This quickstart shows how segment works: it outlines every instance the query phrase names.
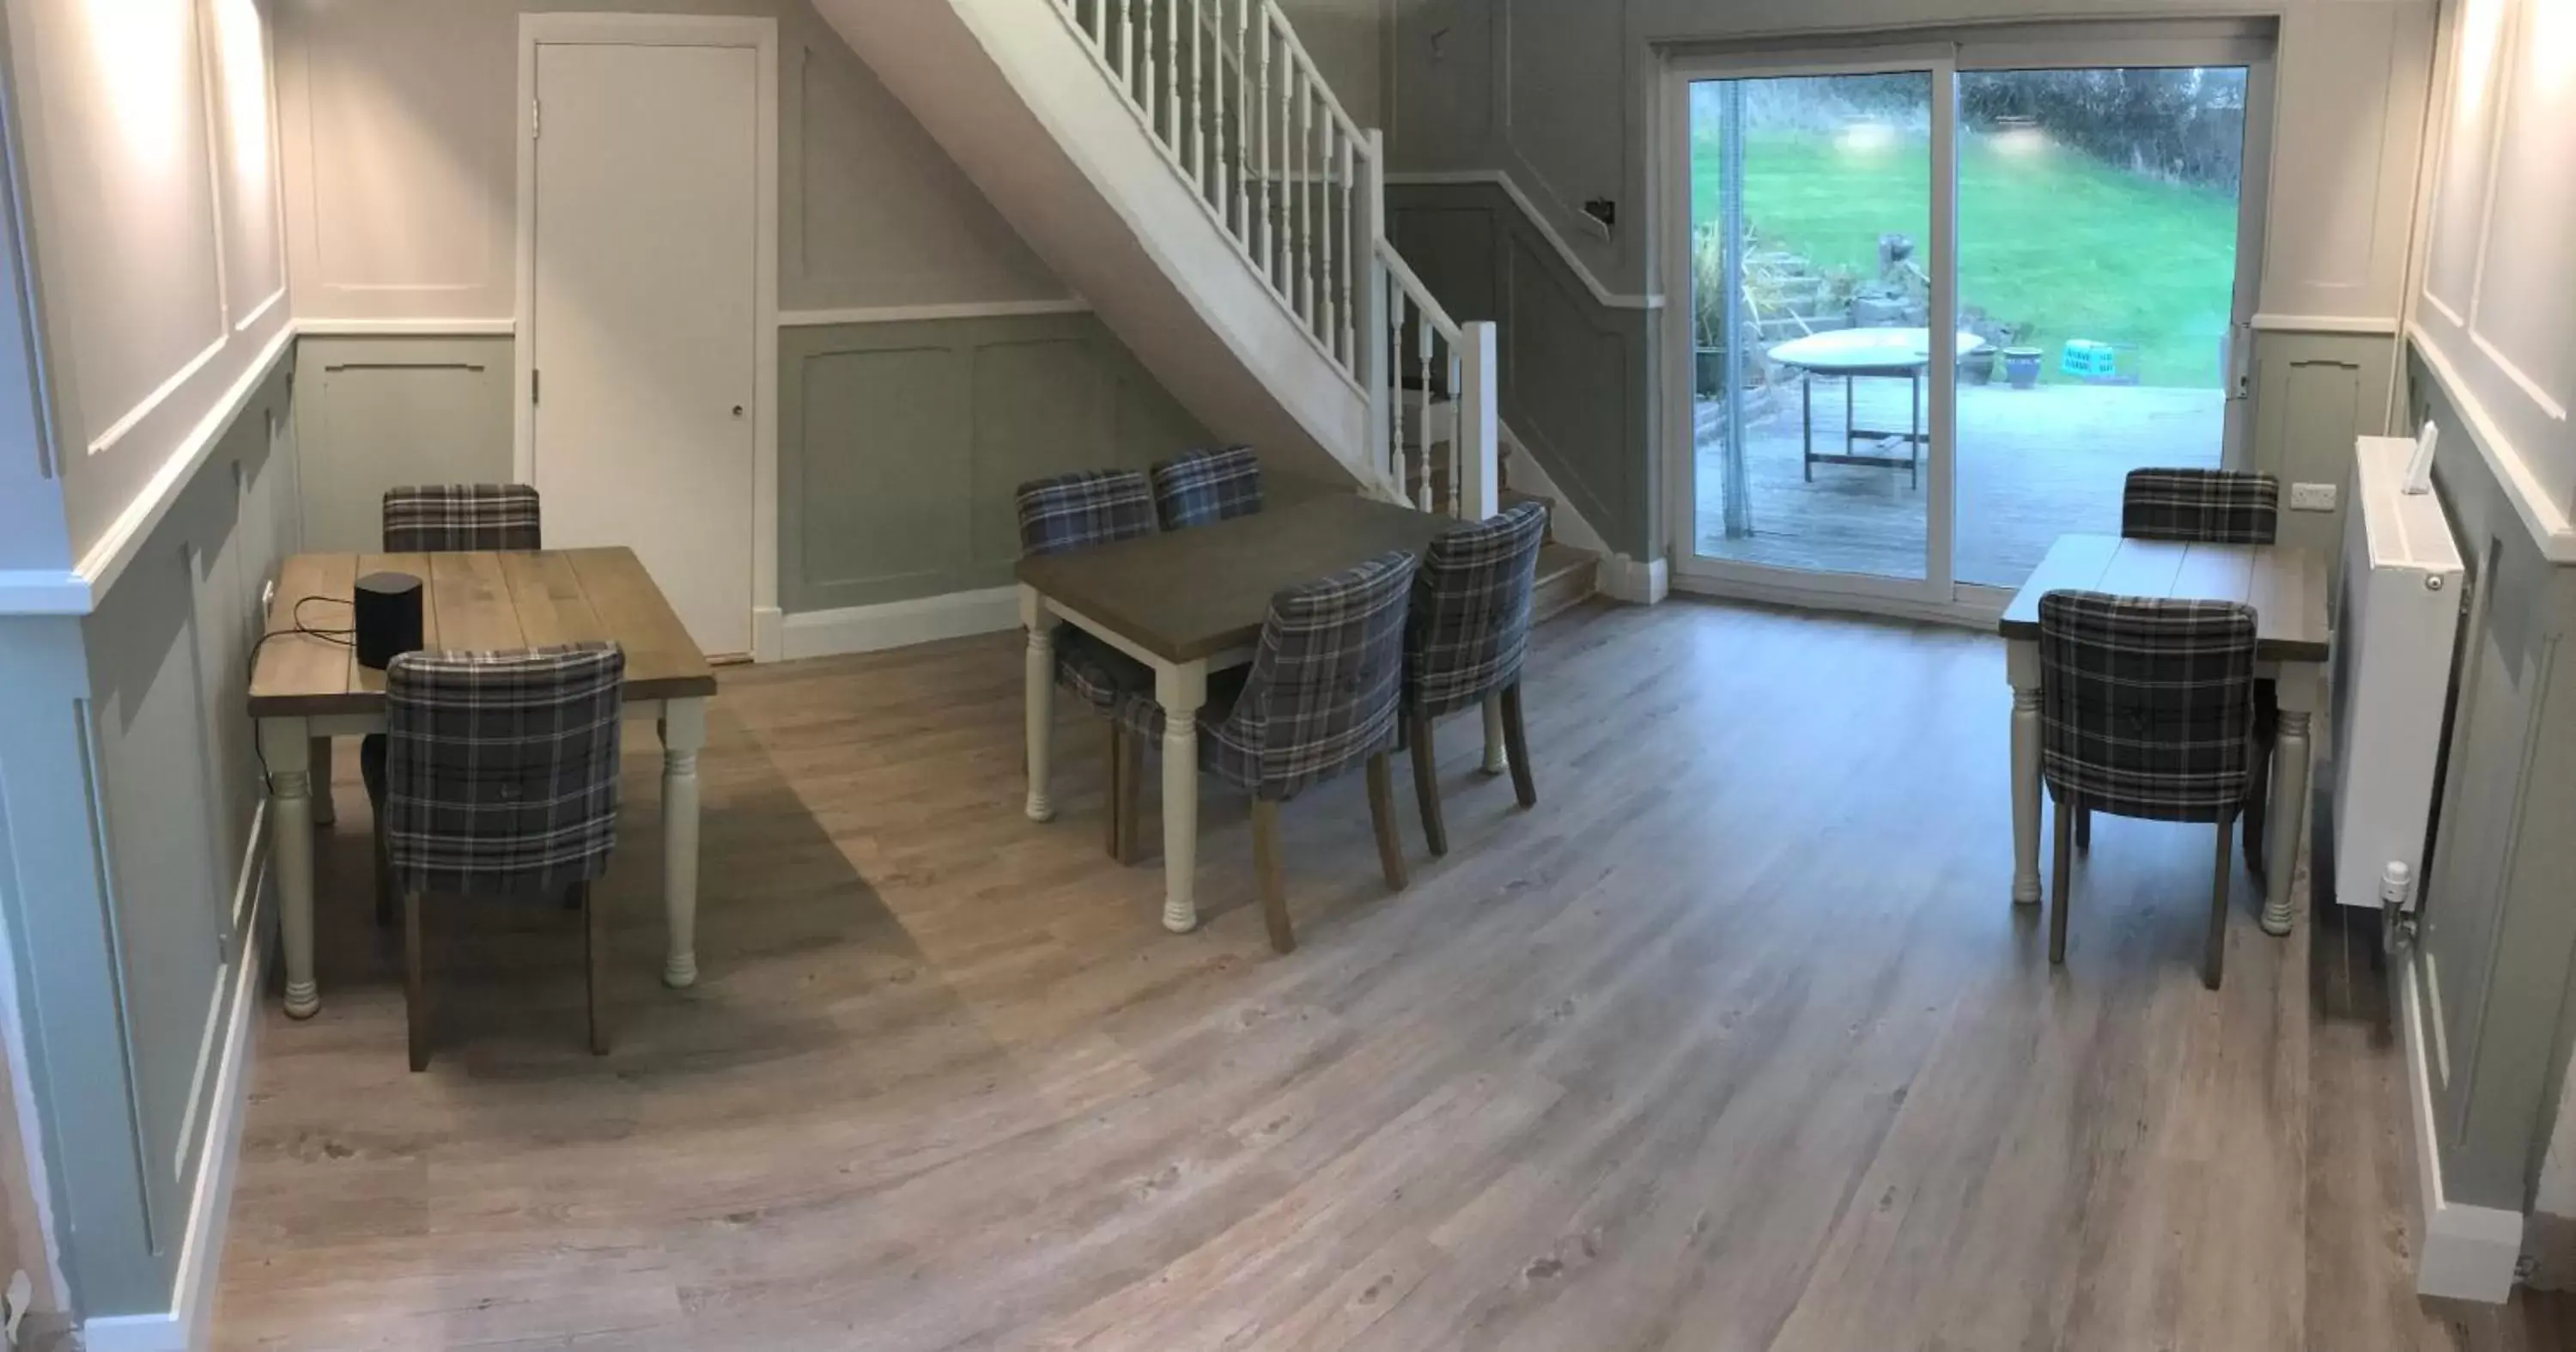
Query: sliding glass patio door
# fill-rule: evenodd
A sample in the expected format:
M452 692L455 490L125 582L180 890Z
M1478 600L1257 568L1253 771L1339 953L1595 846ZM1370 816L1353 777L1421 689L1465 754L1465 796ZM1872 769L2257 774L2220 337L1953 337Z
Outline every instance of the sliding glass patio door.
M1689 447L1674 528L1681 574L1853 591L1896 599L1929 599L1948 583L1938 563L1947 529L1946 413L1954 346L1946 272L1934 264L1946 251L1950 71L1944 62L1796 67L1683 81L1681 166L1687 183L1687 224L1676 261L1688 295L1666 332L1686 330L1688 406L1673 444Z
M1866 608L1948 615L1997 610L2062 532L2118 530L2121 484L2132 467L2247 463L2250 332L2268 132L2269 36L2129 25L1805 58L1764 52L1676 63L1665 89L1667 486L1676 586L1728 594L1856 597Z

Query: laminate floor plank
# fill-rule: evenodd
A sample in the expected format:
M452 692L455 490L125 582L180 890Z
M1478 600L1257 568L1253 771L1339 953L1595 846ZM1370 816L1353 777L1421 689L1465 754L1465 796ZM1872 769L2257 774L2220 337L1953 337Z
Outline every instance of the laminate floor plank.
M629 744L618 862L594 894L610 918L612 1054L584 1050L580 918L551 907L449 904L425 917L442 1055L419 1076L404 1068L397 944L371 921L364 798L343 755L342 822L319 841L318 951L331 997L309 1024L265 1008L214 1334L222 1349L1437 1349L1724 1350L2264 1348L2511 1352L2571 1346L2566 1303L2526 1294L2501 1310L2423 1302L2411 1295L2401 1068L2367 917L2324 916L2281 943L2257 930L2258 883L2239 874L2222 991L2198 985L2208 828L2102 819L2079 867L2066 966L2049 966L2038 908L2013 908L2001 644L1984 634L1682 602L1648 611L1586 605L1538 632L1527 681L1530 751L1547 796L1524 812L1461 718L1436 763L1453 849L1431 858L1408 794L1399 806L1412 886L1386 889L1359 775L1301 794L1281 819L1297 953L1268 952L1243 804L1211 786L1202 819L1200 932L1162 932L1159 866L1120 867L1097 847L1108 774L1098 722L1063 703L1051 825L1021 815L1020 648L1012 635L721 673L702 762L701 983L682 993L659 986L659 758L647 737Z

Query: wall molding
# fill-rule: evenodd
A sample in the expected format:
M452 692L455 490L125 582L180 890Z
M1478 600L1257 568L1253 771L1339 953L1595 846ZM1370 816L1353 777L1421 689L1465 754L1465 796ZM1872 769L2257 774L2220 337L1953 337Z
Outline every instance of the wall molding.
M779 327L799 327L1002 318L1088 313L1094 309L1090 302L1080 297L1044 299L986 301L957 303L781 310L776 317Z
M87 453L93 456L109 451L139 424L190 382L192 378L224 350L229 340L229 333L221 334L88 444Z
M239 1151L253 1061L267 947L267 803L256 808L236 896L246 890L251 902L247 922L238 935L231 1008L223 1033L221 1058L200 1151L187 1229L182 1244L170 1310L89 1318L82 1327L87 1352L190 1352L208 1345L231 1202L239 1166Z
M2313 315L2259 312L2251 317L2250 326L2257 331L2369 335L2396 337L2404 327L2396 317Z
M92 607L107 592L144 545L234 421L291 350L299 328L291 323L282 326L191 430L73 570L87 582Z
M245 333L271 310L285 299L288 293L286 285L282 284L266 298L258 303L232 326L235 334Z
M409 336L432 337L469 336L511 336L517 331L515 317L495 318L304 318L296 321L294 327L299 336Z
M2399 1019L2406 1062L2406 1093L2417 1187L2417 1291L2421 1295L2499 1304L2510 1298L2520 1254L2524 1219L2521 1213L2452 1202L2445 1195L2441 1176L2417 962L2409 959L2396 979L2401 983Z
M2470 437L2545 558L2553 563L2576 563L2576 526L2531 475L2500 426L2422 324L2409 325L2405 338L2470 431Z
M1666 300L1659 294L1614 293L1596 276L1522 188L1507 172L1500 170L1461 170L1449 171L1389 173L1384 176L1390 186L1487 185L1500 187L1538 232L1546 239L1569 270L1579 278L1598 304L1612 309L1653 310L1662 308Z
M783 623L783 657L793 659L870 652L1011 629L1019 623L1019 591L1014 585L874 605L785 615Z

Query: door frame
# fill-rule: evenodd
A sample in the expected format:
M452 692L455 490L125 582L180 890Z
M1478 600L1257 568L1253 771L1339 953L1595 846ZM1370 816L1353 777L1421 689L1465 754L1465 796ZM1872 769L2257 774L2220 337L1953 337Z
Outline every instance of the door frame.
M2252 379L2267 225L2277 86L2278 31L2249 31L2234 21L2108 20L2004 26L1967 37L1890 31L1884 41L1785 45L1754 42L1737 49L1678 55L1665 62L1656 90L1659 275L1679 280L1681 300L1667 305L1656 332L1665 394L1656 415L1664 432L1658 474L1666 502L1667 549L1675 591L1988 626L1998 619L2014 593L2009 589L1958 581L1954 575L1957 476L1956 380L1933 380L1927 401L1928 469L1926 576L1920 580L1786 569L1697 558L1693 402L1675 392L1694 390L1689 293L1690 84L1710 80L1930 71L1933 75L1931 258L1948 262L1931 278L1932 370L1955 372L1958 78L1962 72L2111 67L2242 66L2247 84L2230 362L2221 379L2250 386L2227 401L2222 464L2231 469L2255 469Z
M520 483L534 483L533 411L532 393L537 322L533 312L536 229L537 54L542 45L747 47L756 53L755 276L751 611L752 656L765 662L783 656L783 615L778 604L778 396L779 84L777 22L770 17L549 12L518 16L517 172L513 413L513 474Z
M1925 255L1936 260L1951 257L1955 240L1955 47L1951 44L1899 40L1842 54L1830 48L1747 52L1677 58L1665 65L1659 90L1660 172L1667 207L1659 213L1662 276L1681 280L1677 300L1663 306L1659 337L1665 389L1663 466L1672 588L1676 590L1767 601L1801 601L1916 617L1944 617L1953 604L1951 565L1954 523L1955 382L1926 377L1926 550L1920 579L1812 571L1711 559L1697 555L1695 396L1695 386L1691 332L1695 303L1690 287L1690 86L1714 80L1923 73L1931 79L1929 238ZM1956 269L1940 268L1930 275L1928 372L1956 370Z

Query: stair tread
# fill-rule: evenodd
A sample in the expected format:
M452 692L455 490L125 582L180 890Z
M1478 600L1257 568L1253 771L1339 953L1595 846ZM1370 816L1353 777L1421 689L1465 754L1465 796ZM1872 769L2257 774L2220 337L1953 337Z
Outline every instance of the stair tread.
M1541 546L1537 562L1537 575L1542 580L1551 579L1575 568L1597 563L1600 557L1596 551L1559 543L1548 543Z

